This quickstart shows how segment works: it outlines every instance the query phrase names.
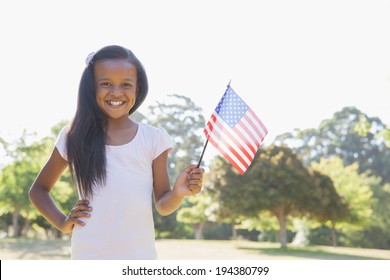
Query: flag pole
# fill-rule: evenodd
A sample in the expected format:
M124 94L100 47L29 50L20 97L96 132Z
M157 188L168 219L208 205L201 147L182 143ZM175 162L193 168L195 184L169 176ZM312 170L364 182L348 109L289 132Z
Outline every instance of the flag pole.
M206 141L204 145L203 150L200 157L199 161L197 165L197 168L199 168L201 164L203 157L205 151L208 143L208 139L206 139Z
M208 143L208 138L207 138L203 148L203 150L200 157L199 161L197 165L197 168L199 168L201 164L204 154L205 151ZM230 86L231 80L231 78L228 84L227 87L228 89Z

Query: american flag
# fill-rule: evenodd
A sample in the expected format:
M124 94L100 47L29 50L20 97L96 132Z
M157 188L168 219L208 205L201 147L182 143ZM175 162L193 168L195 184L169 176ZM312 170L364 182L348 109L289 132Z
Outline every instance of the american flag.
M253 110L240 98L229 85L213 113L204 130L206 137L233 166L238 170L240 174L244 174L250 165L261 143L268 132L261 120L257 117Z

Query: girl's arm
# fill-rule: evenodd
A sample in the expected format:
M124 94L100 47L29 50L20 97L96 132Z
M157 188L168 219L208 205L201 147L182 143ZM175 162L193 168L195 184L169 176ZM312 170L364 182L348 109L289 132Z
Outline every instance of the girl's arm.
M65 233L68 233L72 231L74 224L84 225L81 221L76 218L81 217L89 217L89 214L85 213L86 210L88 212L92 210L88 206L89 201L83 200L78 201L74 208L72 209L71 214L67 216L58 208L50 194L50 192L54 185L69 164L63 159L55 147L49 159L36 178L29 192L29 197L31 202L35 206L45 219L46 219L59 230Z
M153 184L156 210L162 215L168 215L178 209L184 197L187 196L196 194L201 192L204 169L202 168L197 168L196 165L191 165L184 169L180 175L177 178L171 191L167 168L168 164L168 151L165 151L153 161Z

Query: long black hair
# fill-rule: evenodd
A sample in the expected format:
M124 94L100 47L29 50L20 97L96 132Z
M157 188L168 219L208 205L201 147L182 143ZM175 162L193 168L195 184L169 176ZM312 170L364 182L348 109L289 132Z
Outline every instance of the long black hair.
M107 46L97 51L89 61L82 75L79 86L77 107L75 115L69 129L66 145L69 165L72 176L76 180L80 194L82 198L91 198L94 193L93 186L98 183L104 183L106 178L106 159L105 148L107 119L105 115L99 107L96 101L96 89L94 75L94 62L110 59L126 59L137 68L137 82L136 101L129 113L129 115L136 111L146 98L148 90L148 83L146 74L143 66L136 56L129 50L120 46L112 46Z

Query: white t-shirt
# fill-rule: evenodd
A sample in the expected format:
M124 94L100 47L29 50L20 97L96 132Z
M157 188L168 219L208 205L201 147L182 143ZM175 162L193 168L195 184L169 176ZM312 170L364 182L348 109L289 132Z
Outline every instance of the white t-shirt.
M72 251L72 259L157 259L152 208L153 179L152 172L152 161L165 151L172 151L172 141L167 132L162 128L156 128L146 124L138 123L138 130L134 139L129 143L118 146L112 146L106 145L106 184L95 188L94 195L89 204L93 209L90 218L84 218L85 226L75 225L72 235L71 247ZM56 147L63 158L67 160L66 145L67 126L61 132L56 143Z

